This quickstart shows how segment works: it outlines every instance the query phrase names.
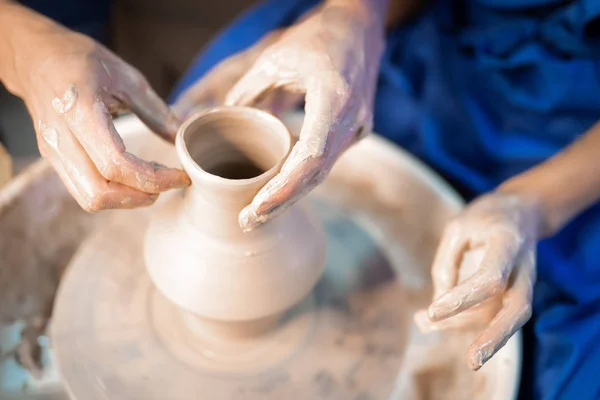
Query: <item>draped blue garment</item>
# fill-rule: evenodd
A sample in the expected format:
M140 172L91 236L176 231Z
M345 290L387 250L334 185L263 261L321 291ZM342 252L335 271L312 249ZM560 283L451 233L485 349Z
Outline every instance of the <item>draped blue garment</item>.
M22 4L58 22L67 27L76 31L87 35L104 44L108 39L108 22L112 0L62 0L58 1L52 0L22 0L17 2Z
M518 0L438 1L413 22L390 30L380 70L375 108L375 130L417 156L446 178L468 199L492 189L506 179L547 159L587 130L600 116L600 1ZM538 244L538 280L535 291L533 320L525 327L525 361L520 398L559 399L600 399L600 207L595 206L573 221L557 235ZM288 25L317 2L313 0L266 0L242 15L218 36L200 55L174 92L173 99L219 61L253 44L259 37L276 28Z

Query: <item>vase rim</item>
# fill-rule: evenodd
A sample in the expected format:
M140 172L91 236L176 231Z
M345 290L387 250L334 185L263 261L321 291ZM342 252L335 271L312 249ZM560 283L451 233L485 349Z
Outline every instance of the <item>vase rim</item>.
M267 177L271 178L279 171L285 159L289 153L292 141L290 132L284 123L279 119L273 115L267 112L256 108L244 106L218 106L198 111L190 116L180 127L176 136L175 144L179 155L180 161L184 166L192 167L194 171L199 173L202 178L217 183L226 183L230 185L240 186L252 184L263 180ZM282 154L278 161L270 168L258 175L250 178L235 179L222 177L211 173L202 168L193 158L189 152L185 140L185 136L191 127L201 119L217 113L222 114L236 113L235 115L245 114L249 120L259 120L271 126L276 133L284 140L286 150Z

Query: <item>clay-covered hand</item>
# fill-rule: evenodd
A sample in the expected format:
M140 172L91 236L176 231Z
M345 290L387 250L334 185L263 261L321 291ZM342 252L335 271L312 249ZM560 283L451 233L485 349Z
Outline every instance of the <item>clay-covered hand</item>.
M107 49L86 36L73 32L37 14L16 5L11 10L20 27L19 34L11 37L13 70L8 70L6 81L8 88L24 100L35 124L39 150L44 157L49 160L72 195L84 209L91 212L113 208L130 208L152 204L160 192L189 185L189 179L183 171L164 167L140 159L126 151L124 144L113 124L112 115L125 109L131 110L154 131L166 140L173 140L179 125L178 119L151 88L142 75Z
M448 225L442 237L432 268L432 275L434 287L434 300L427 310L417 313L415 320L422 330L431 330L453 328L470 328L485 323L483 331L467 351L467 357L470 368L477 370L499 350L515 332L523 326L531 316L533 287L536 278L535 259L535 247L540 236L541 212L536 205L515 194L496 192L477 199L452 221ZM472 274L461 281L460 267L466 252L480 251L480 257Z
M240 225L244 231L250 230L280 213L324 180L334 163L343 152L371 129L373 101L378 67L384 43L385 1L375 0L363 0L341 1L328 1L319 9L300 22L284 31L276 41L262 51L250 69L231 90L226 96L226 105L253 105L279 90L294 94L304 94L306 114L299 138L282 167L280 173L262 188L251 203L240 214Z
M251 47L220 62L179 96L172 108L183 121L198 109L223 105L227 94L232 88L252 66L261 53L281 36L283 30L276 30L266 35ZM256 107L265 109L276 114L298 104L298 96L281 91L277 91L263 100L260 104L255 104Z

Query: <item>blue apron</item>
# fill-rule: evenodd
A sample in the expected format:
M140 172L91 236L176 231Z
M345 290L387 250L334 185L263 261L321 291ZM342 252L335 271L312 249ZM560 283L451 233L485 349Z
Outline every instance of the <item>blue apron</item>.
M109 37L108 22L112 0L62 0L58 1L44 0L22 0L17 2L22 4L50 18L71 29L89 36L102 43L106 43Z
M491 190L506 179L547 159L587 130L600 116L600 10L600 1L518 0L471 0L467 1L441 1L408 25L399 26L390 31L380 70L375 108L375 130L422 159L448 180L468 199ZM525 327L524 366L520 398L561 399L600 399L600 207L593 207L571 223L557 235L538 244L538 278L534 298L534 317ZM219 61L253 44L259 37L275 28L288 25L319 1L311 0L267 0L242 15L215 39L194 63L173 94L173 99Z

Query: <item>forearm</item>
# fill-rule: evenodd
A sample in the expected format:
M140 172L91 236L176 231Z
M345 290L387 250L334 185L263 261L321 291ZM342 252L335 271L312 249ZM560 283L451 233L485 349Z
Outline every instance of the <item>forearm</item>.
M11 43L10 29L11 27L10 17L15 7L12 3L7 0L0 0L0 81L11 90L11 85L9 77L14 69L13 64L14 57L13 56L13 47Z
M8 90L17 95L22 95L21 90L20 79L22 66L27 64L27 59L26 50L31 50L32 44L31 35L45 34L49 27L53 24L52 21L29 9L10 0L0 0L0 81L6 86Z
M395 25L404 22L424 8L430 2L426 0L327 0L323 3L327 5L347 7L355 11L359 11L360 14L375 17L379 23L384 23L385 28L390 28Z
M324 9L336 9L345 10L353 18L365 23L366 24L376 24L381 25L386 21L390 0L326 0L323 4Z
M558 231L573 218L592 205L600 200L600 163L598 159L600 150L600 121L592 127L580 138L564 150L549 160L507 181L497 189L502 192L515 193L532 202L541 210L544 220L541 228L543 236L550 236Z

